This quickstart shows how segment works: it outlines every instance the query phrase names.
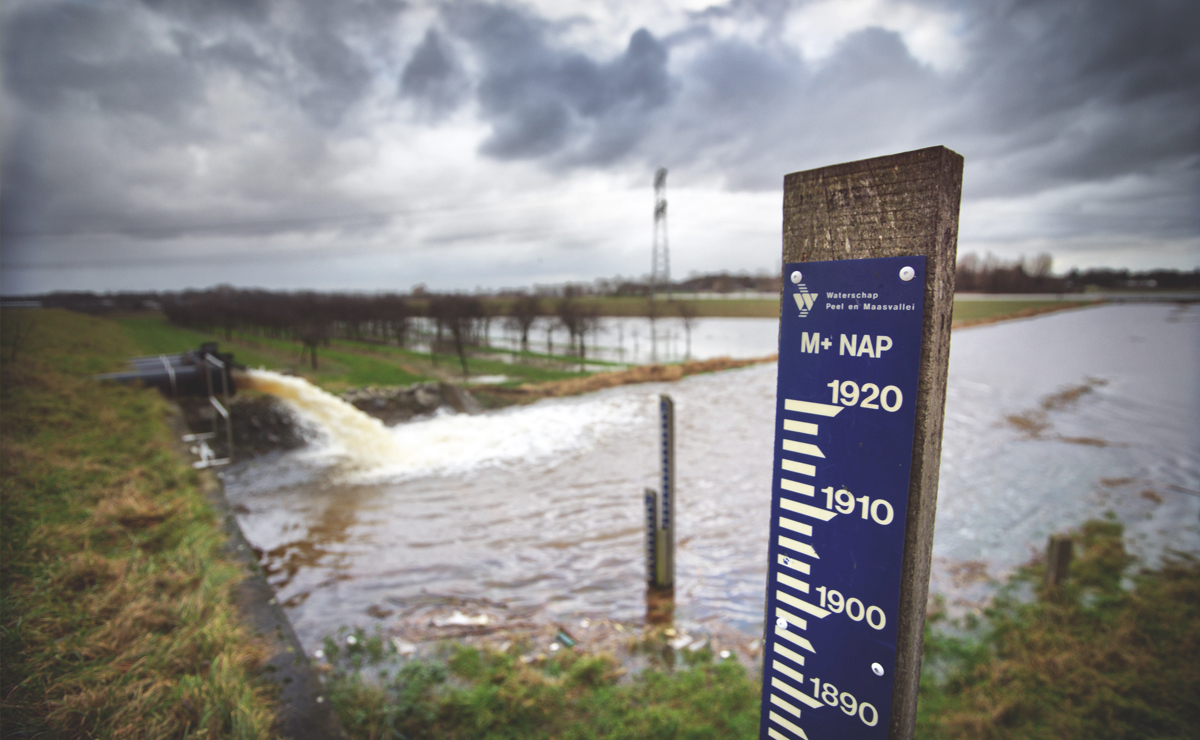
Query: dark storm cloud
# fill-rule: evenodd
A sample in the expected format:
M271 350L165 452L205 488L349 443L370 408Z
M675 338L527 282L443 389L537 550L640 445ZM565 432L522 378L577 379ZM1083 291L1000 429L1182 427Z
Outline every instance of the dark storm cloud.
M350 107L360 100L371 82L371 75L364 60L335 33L328 29L320 28L292 38L289 43L294 58L304 66L310 74L309 79L299 92L301 106L319 123L328 127L337 126Z
M52 236L107 231L162 250L172 234L304 234L340 217L373 213L396 192L369 192L380 178L370 155L386 147L393 155L424 134L411 127L460 126L470 114L487 127L478 154L495 162L525 161L555 173L671 168L672 180L736 190L777 191L784 172L943 143L966 156L964 219L985 201L1017 215L1037 206L1054 212L1022 233L1071 237L1197 238L1200 182L1200 3L1039 0L909 0L903 14L880 2L878 27L858 27L819 53L796 46L796 3L779 0L738 0L676 17L669 30L625 32L602 53L570 41L605 25L582 17L554 21L521 4L452 0L429 13L392 0L333 3L323 0L151 0L97 3L14 0L0 9L4 90L0 158L0 239L6 263L34 254ZM902 22L924 10L943 14L942 31L961 53L935 65ZM470 123L433 141L471 141L475 130ZM429 171L436 172L442 153L429 151ZM798 29L820 37L828 29Z
M234 17L253 22L263 22L269 18L269 0L207 0L203 2L193 2L189 0L142 0L143 4L154 11L176 15L199 21L221 20L228 17Z
M977 24L972 33L972 62L956 81L963 94L963 104L953 119L970 131L997 138L1001 151L1037 151L1038 163L1034 170L1047 184L1118 176L1133 172L1151 172L1161 165L1200 153L1200 64L1200 47L1193 29L1200 27L1200 5L1192 3L1154 2L1132 4L1105 2L1071 4L1032 2L1005 6ZM1004 183L995 183L993 192L1007 192L1037 184L1015 175L1006 190Z
M154 48L147 37L128 24L123 14L104 7L71 4L29 8L6 23L3 34L5 85L25 103L40 108L55 108L71 96L88 96L107 114L135 113L155 117L167 123L176 123L184 108L199 101L202 83L197 70L177 54Z
M355 3L353 8L334 11L325 3L230 2L60 3L15 6L4 16L2 42L5 94L18 105L11 108L0 154L0 206L4 250L9 257L22 235L57 237L95 229L135 236L160 238L196 230L237 231L239 221L286 223L293 208L311 217L314 201L334 211L341 199L324 184L334 179L326 154L332 139L315 138L305 127L334 131L368 93L373 79L363 52L346 41L349 36L375 33L405 8L398 2ZM205 191L189 149L227 156L243 174ZM267 146L247 144L240 129L255 109L262 115L257 127L273 131ZM220 94L237 89L248 109L221 107ZM216 212L210 205L223 200L226 207ZM230 196L243 195L230 206Z
M461 65L448 45L434 29L430 28L402 72L400 83L400 93L420 101L430 113L437 117L454 109L461 101L466 88L467 81Z
M554 26L522 10L493 4L461 3L449 6L442 12L450 30L468 43L480 60L482 71L476 91L483 116L494 126L491 137L481 146L484 154L500 159L543 157L601 165L620 156L636 143L653 111L667 104L673 88L667 72L667 49L644 28L634 33L622 55L604 62L552 45Z
M755 13L771 21L757 43L715 39L693 28L685 40L697 49L679 76L685 81L667 122L640 147L699 176L715 172L734 188L775 189L781 172L940 143L964 153L968 164L967 197L1023 198L1050 189L1076 186L1103 187L1118 179L1144 176L1192 197L1190 208L1158 201L1157 219L1140 219L1134 228L1165 236L1196 235L1196 193L1200 186L1200 51L1193 29L1200 26L1200 5L1177 3L1067 3L1046 1L943 7L961 15L958 31L964 60L952 69L936 69L917 59L898 33L871 27L844 37L826 59L807 60L782 44L771 29L778 19L774 3L762 10L744 2L726 8L725 17ZM1115 227L1101 203L1059 214L1064 232L1098 233ZM1111 197L1142 198L1145 194L1113 186ZM696 15L700 28L715 12Z

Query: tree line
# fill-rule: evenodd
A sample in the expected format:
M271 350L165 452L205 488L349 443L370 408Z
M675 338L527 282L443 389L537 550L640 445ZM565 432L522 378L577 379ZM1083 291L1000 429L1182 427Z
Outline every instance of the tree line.
M981 257L973 252L960 256L956 268L956 292L1008 293L1058 293L1081 292L1091 288L1115 290L1128 289L1200 289L1200 269L1185 272L1177 270L1156 270L1136 272L1127 269L1095 268L1083 271L1075 269L1058 276L1051 274L1052 256L1043 253L1029 259L1023 257L1013 261L1006 261L991 254Z
M160 296L157 303L171 324L232 339L234 331L300 343L301 357L309 360L313 369L317 369L319 349L336 338L408 347L427 340L433 361L438 354L456 354L466 375L470 349L486 344L492 321L502 321L520 337L521 349L528 352L530 331L537 319L548 319L568 332L571 353L585 360L585 338L599 326L599 308L580 301L578 293L568 289L556 300L522 293L491 301L464 293L405 295L392 293L373 295L311 292L279 292L222 287ZM419 318L429 332L418 337L413 326Z

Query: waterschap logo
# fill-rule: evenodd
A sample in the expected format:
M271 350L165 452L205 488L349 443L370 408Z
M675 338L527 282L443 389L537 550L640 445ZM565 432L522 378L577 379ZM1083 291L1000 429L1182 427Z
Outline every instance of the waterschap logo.
M797 283L798 292L793 296L799 309L799 317L805 318L820 296L820 293L809 293L804 283Z

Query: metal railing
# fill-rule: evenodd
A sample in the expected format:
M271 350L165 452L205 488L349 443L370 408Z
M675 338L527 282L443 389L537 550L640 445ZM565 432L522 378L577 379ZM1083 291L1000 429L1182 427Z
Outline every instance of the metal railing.
M210 432L187 434L182 439L186 442L200 442L191 448L193 453L198 454L201 459L193 463L193 467L198 469L231 464L233 454L233 436L230 415L226 405L229 401L228 373L225 362L206 352L202 358L205 368L205 376L209 402L216 412L212 420L212 428ZM217 458L207 441L219 437L218 417L224 421L227 450L227 457ZM225 401L224 405L214 394L212 368L218 369L221 382L221 390ZM172 385L174 385L174 375L171 371Z

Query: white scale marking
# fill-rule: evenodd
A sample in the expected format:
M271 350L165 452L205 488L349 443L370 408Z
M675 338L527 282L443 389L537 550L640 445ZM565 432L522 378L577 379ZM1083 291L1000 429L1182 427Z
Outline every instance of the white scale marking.
M781 527L801 534L807 536L812 536L812 526L808 524L800 522L780 516L779 521Z
M777 558L777 562L783 566L807 575L811 573L811 568L808 563L780 554Z
M805 504L781 497L780 501L780 505L783 509L824 521L829 521L837 515L837 512L824 509Z
M808 740L802 729L798 726L784 718L780 715L772 711L769 715L770 720L775 723L794 733L805 740Z
M778 625L774 631L776 639L771 646L774 654L803 666L804 656L780 644L779 639L786 640L810 652L816 653L808 639ZM843 410L841 406L789 399L785 399L785 411L833 418ZM780 497L781 509L826 522L837 516L835 512ZM778 600L819 618L827 617L830 612L780 590L776 590ZM774 688L812 708L823 707L821 702L773 676L770 683ZM824 459L825 455L816 445L784 438L781 445L784 451ZM816 473L815 465L781 458L781 468L785 471L811 477ZM774 711L769 711L769 721L805 740L809 740L801 728ZM818 424L784 419L784 431L816 436ZM811 485L780 477L780 485L783 490L814 497L816 489ZM817 559L818 555L811 546L780 535L778 545ZM778 561L780 565L808 575L812 569L808 564L780 554ZM784 573L776 573L778 583L809 593L809 584ZM780 527L811 536L812 526L780 516ZM777 660L772 660L774 670L804 685L804 675ZM776 615L801 630L807 629L807 620L777 607ZM773 693L769 696L771 703L798 718L801 711ZM774 740L791 740L769 726L768 735Z
M771 682L773 687L778 689L812 708L820 708L825 705L821 702L808 695L777 678L773 677Z
M816 559L820 559L818 555L812 546L784 536L779 536L778 541L779 545L786 548L800 553Z
M775 629L775 637L781 637L807 651L816 656L817 652L807 638L788 629L789 628L776 626ZM784 616L784 620L794 625L798 621L805 623L802 625L796 625L803 631L809 624L808 620L803 619L796 615L786 616L787 612L783 609L775 606L775 616Z
M827 417L834 417L843 410L843 407L834 405L789 399L785 399L785 411L790 411L810 414Z
M804 422L792 420L784 420L784 431L795 432L810 435L817 435L818 431L818 425L808 422Z
M808 496L815 496L815 490L813 485L791 480L786 478L780 478L781 487L782 489Z
M776 616L781 617L787 622L802 630L806 630L807 626L807 620L803 618L790 613L780 607L776 607ZM808 641L803 638L799 638L799 640L791 640L798 644L805 643L800 645L815 653ZM789 630L783 630L783 633L790 639L794 636ZM780 634L780 628L776 627L776 633Z
M811 477L815 475L815 466L810 464L786 459L781 459L781 467L787 471L797 473Z
M813 457L824 458L825 456L821 450L815 445L808 443L798 442L793 440L785 439L781 442L783 451L793 452Z
M772 647L774 654L784 657L801 666L805 666L805 657L782 645L778 644L774 644Z
M777 660L772 661L772 666L774 670L792 679L801 685L804 685L804 678L803 674L791 668L785 664Z
M797 718L801 716L801 710L793 705L787 702L775 694L770 694L770 702L788 712Z
M807 602L783 591L777 590L776 594L778 599L783 602L800 610L818 618L823 619L832 612Z
M783 573L776 573L777 580L781 583L796 589L804 593L809 593L810 588L808 583Z

